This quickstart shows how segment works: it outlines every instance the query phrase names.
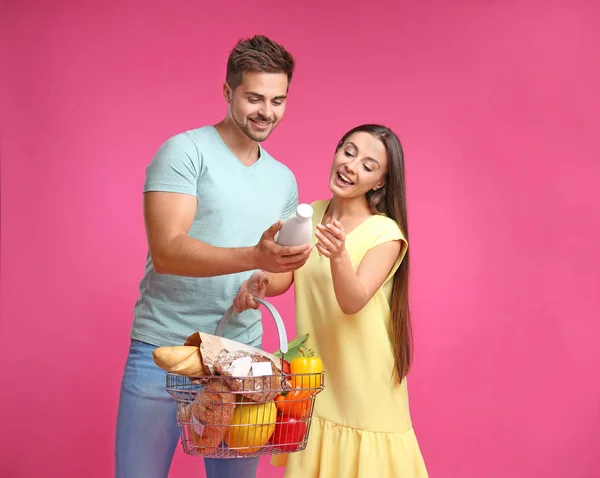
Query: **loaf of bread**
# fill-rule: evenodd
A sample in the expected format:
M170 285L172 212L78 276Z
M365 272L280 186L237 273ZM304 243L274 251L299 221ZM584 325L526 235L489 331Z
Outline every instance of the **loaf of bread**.
M282 391L282 383L281 376L273 361L259 354L242 351L224 353L219 356L219 360L215 365L215 371L224 377L223 379L232 390L249 399L255 402L264 402L272 400ZM265 375L254 376L251 364L258 363L266 363L271 374ZM236 363L242 359L246 359L244 370L248 371L239 376L236 370Z
M196 396L195 400L181 410L181 421L187 425L189 438L194 444L198 453L205 455L211 455L215 453L231 423L235 406L235 396L222 380L211 380Z
M155 364L166 371L175 373L191 377L200 377L207 374L203 365L198 346L172 346L170 347L160 347L154 350L153 357Z

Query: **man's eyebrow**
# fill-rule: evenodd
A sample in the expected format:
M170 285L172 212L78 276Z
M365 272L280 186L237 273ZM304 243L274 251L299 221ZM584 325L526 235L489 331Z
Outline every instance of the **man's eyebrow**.
M265 99L264 95L251 91L249 91L244 94L247 96L252 96L257 97L261 99ZM273 98L272 100L281 100L286 99L287 96L285 95L280 95L278 96Z
M375 159L371 157L367 157L363 159L376 163L379 167L380 166L379 162ZM347 145L351 146L358 151L359 151L359 149L353 142L349 141L348 140Z

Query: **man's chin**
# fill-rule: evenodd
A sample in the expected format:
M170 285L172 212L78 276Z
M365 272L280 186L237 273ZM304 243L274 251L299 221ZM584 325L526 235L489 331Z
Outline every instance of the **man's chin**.
M256 142L262 142L266 140L270 135L273 130L271 128L270 130L262 132L254 131L245 131L245 134L251 139Z

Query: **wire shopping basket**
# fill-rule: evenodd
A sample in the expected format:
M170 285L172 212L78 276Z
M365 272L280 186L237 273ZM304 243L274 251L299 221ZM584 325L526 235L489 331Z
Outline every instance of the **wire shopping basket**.
M194 379L168 371L166 379L167 392L173 397L177 410L177 422L184 452L189 455L216 458L239 458L292 453L305 449L309 435L315 400L324 387L324 373L263 375L240 377L236 376L212 375ZM264 305L275 321L279 336L281 356L281 370L284 371L284 361L288 348L287 335L284 324L277 310L266 301L255 297L254 301ZM222 336L227 323L233 313L231 306L220 321L215 335Z

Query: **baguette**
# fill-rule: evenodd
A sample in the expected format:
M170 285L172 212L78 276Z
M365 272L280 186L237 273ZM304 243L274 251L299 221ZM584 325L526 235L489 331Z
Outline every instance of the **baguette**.
M156 365L167 371L191 377L198 377L206 375L198 347L192 346L173 346L171 347L159 347L153 351L153 358Z

